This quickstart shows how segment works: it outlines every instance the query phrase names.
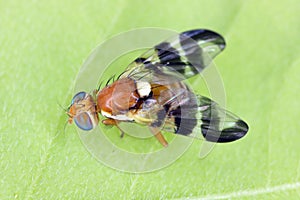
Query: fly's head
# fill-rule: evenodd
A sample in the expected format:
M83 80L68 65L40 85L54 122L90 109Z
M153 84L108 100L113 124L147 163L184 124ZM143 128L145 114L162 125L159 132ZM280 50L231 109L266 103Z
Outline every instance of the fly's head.
M68 122L71 123L74 121L77 126L81 129L87 131L92 129L97 126L99 119L98 120L98 115L96 111L96 107L95 102L92 96L89 94L85 92L80 92L75 95L74 96L71 102L71 104L67 111L67 113L69 117Z

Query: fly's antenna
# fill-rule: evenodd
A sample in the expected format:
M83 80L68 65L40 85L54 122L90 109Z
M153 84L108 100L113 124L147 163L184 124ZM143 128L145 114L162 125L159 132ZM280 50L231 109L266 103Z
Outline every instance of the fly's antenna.
M68 109L70 106L67 108L65 108L57 101L58 106L63 110L66 112L68 112Z

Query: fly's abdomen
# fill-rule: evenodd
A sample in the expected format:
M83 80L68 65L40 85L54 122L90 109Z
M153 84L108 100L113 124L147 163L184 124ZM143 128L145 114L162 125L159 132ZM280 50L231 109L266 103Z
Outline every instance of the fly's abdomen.
M163 126L164 130L168 129L169 132L172 132L177 134L188 135L192 133L197 124L197 120L196 116L198 111L198 106L196 97L190 90L187 85L182 82L178 82L173 84L164 86L153 86L152 88L153 94L153 98L155 98L160 106L160 110L156 114L156 121L151 125L156 126Z

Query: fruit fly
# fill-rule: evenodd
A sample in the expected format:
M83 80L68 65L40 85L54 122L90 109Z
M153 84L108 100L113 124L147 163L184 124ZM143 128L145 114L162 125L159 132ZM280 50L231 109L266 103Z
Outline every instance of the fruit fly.
M130 122L148 126L150 130L163 146L169 145L160 131L164 131L187 136L199 137L199 135L208 141L221 143L226 142L230 142L241 138L248 132L248 125L237 116L222 108L214 101L206 97L193 93L184 80L199 74L204 69L211 64L213 58L217 56L225 47L225 41L223 37L217 33L209 30L198 29L184 32L170 39L160 43L133 61L119 76L116 80L106 86L102 89L95 90L93 95L82 91L76 94L73 98L70 106L67 111L69 118L68 123L74 122L81 129L87 131L96 127L99 122L99 113L106 118L101 122L105 125L113 125L118 127L118 124L122 122Z

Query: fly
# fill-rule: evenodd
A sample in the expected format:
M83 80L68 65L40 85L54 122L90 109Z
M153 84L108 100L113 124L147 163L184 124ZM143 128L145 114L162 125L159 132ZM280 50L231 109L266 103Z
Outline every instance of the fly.
M103 88L95 91L95 96L82 91L76 94L73 98L67 112L69 118L68 122L72 124L73 120L79 128L86 131L91 130L97 126L99 122L99 113L106 118L101 122L106 125L113 125L118 127L118 124L122 122L131 122L147 126L162 145L166 147L168 143L160 131L164 131L187 136L199 137L196 130L200 130L201 134L207 141L223 143L237 140L245 136L248 130L248 125L237 116L222 108L214 101L206 97L193 93L184 80L197 75L211 63L213 58L217 56L225 47L225 41L223 37L217 33L209 30L201 29L197 29L184 32L176 36L157 45L133 61L117 79Z

